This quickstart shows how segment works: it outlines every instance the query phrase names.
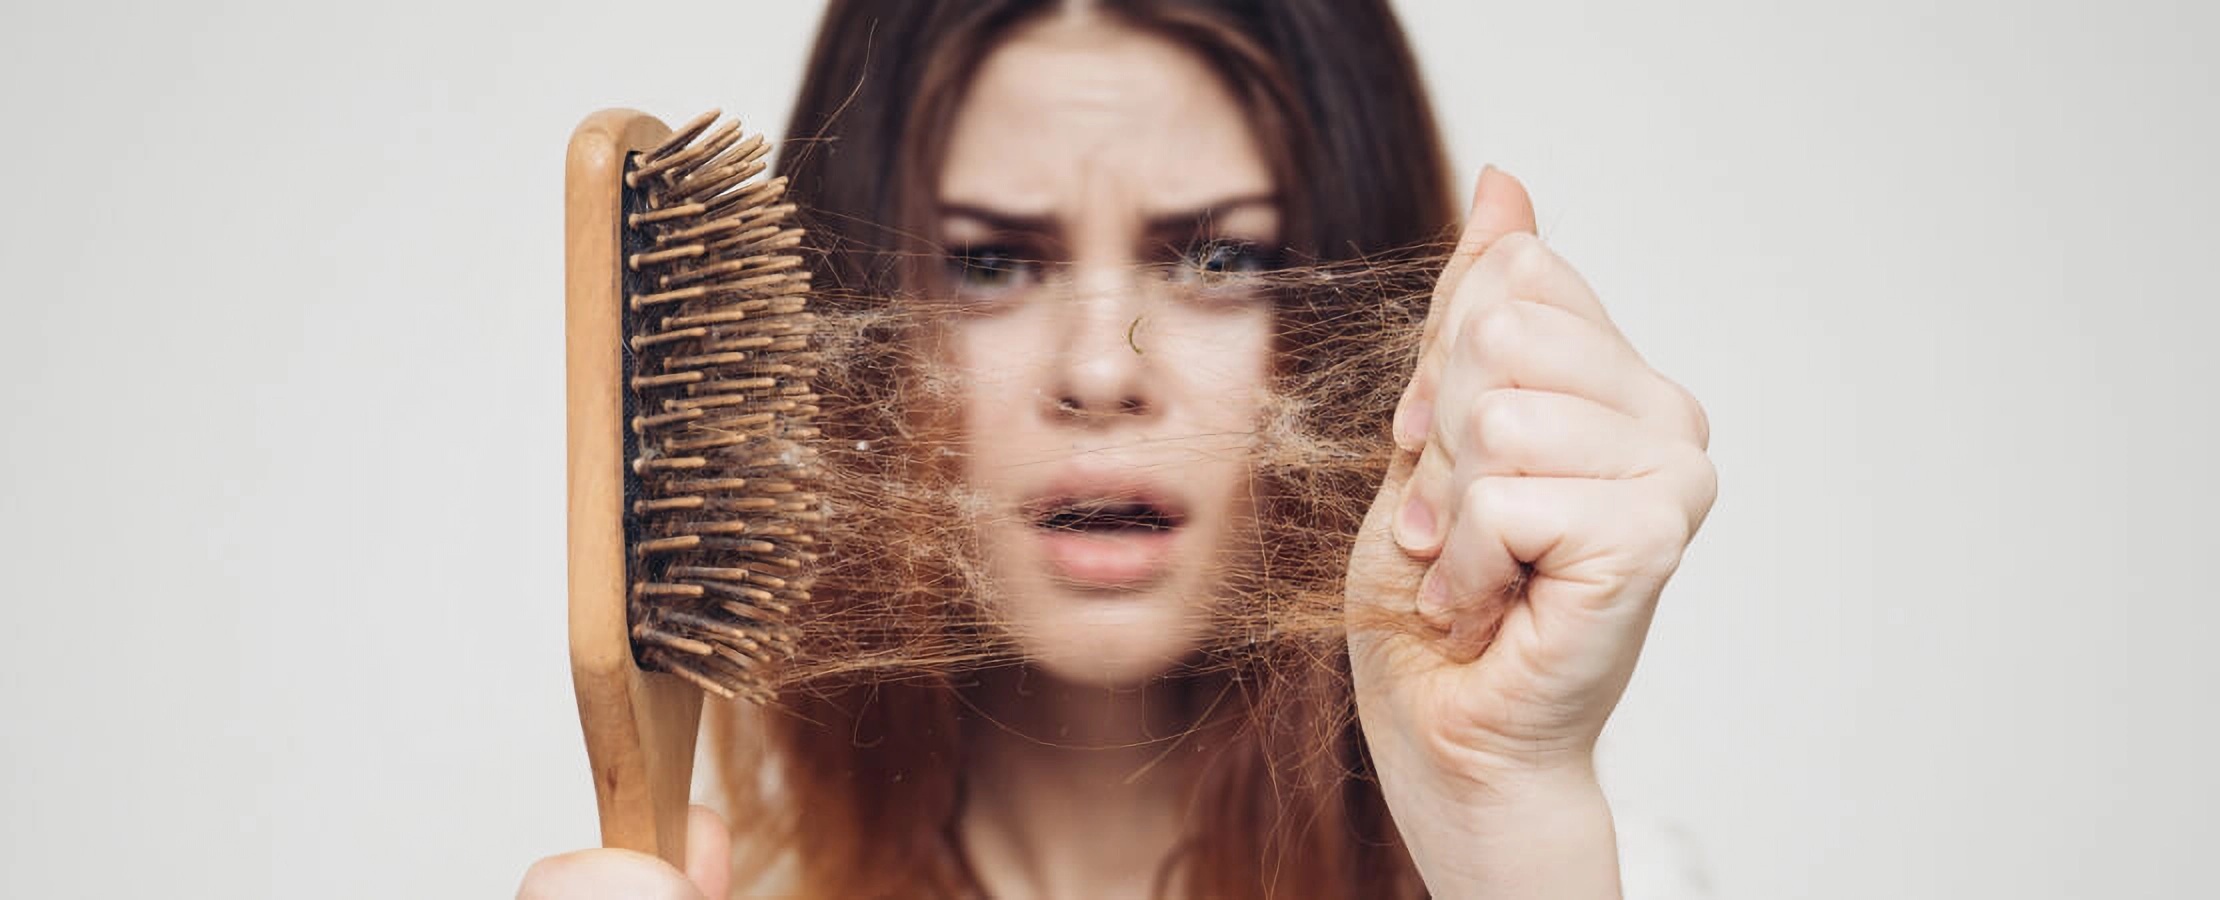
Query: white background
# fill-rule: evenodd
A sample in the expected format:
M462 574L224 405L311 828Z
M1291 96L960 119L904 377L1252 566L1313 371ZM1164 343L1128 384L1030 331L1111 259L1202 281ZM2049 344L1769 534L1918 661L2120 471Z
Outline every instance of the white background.
M2192 2L1404 3L1465 177L1492 161L1528 180L1551 240L1587 272L1639 348L1706 401L1723 495L1678 578L1602 754L1608 784L1624 815L1687 839L1720 897L2173 897L2205 894L2214 844L2215 528L2215 211L2220 205L2216 7ZM564 655L559 191L563 140L587 110L629 104L679 118L718 105L777 133L815 22L810 4L14 3L0 16L0 273L0 894L11 896L505 897L531 859L595 840Z

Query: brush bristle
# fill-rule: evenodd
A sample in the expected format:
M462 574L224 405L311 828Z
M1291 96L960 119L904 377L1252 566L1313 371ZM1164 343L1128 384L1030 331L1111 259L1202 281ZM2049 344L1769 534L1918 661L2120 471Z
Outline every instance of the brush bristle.
M807 307L808 274L795 252L803 232L784 224L795 207L783 201L784 179L759 179L770 146L712 110L681 127L664 143L627 161L624 216L627 455L628 618L635 657L643 668L673 673L723 697L767 698L770 668L791 651L790 612L808 597L820 511L815 452L813 318Z

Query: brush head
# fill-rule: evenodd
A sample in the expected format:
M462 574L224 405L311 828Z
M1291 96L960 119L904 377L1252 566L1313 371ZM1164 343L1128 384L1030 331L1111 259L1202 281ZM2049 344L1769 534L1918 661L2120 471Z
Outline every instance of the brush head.
M803 232L786 224L795 207L784 201L784 178L763 179L769 145L713 111L684 124L654 147L630 154L624 165L621 215L624 457L624 532L628 627L634 659L642 669L672 673L718 696L767 699L770 669L792 649L790 614L808 596L820 521L815 418L813 316L807 305L809 275L797 253Z

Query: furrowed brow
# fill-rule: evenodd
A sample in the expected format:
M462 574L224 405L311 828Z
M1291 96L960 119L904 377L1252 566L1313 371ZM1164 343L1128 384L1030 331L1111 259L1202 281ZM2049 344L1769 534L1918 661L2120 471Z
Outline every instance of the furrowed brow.
M1053 215L1020 214L971 204L955 203L942 203L939 211L943 218L959 218L972 220L996 232L1014 232L1053 235L1060 233L1061 226Z
M1279 201L1275 194L1261 193L1224 198L1190 209L1169 211L1150 215L1144 221L1143 233L1156 238L1187 238L1209 231L1213 222L1238 212L1258 207L1276 208ZM1055 214L1020 213L971 203L947 202L939 205L941 218L968 220L996 233L1039 235L1053 239L1062 236L1063 224Z
M1145 229L1148 234L1188 235L1206 230L1210 223L1236 212L1254 207L1277 208L1278 200L1274 194L1256 194L1226 198L1192 209L1162 213L1150 216L1146 221Z

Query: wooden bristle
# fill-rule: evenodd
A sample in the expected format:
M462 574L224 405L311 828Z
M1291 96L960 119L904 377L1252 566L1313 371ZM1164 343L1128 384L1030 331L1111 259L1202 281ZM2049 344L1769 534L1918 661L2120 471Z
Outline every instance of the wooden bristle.
M632 635L636 657L644 668L670 672L722 697L767 697L770 667L794 647L788 616L809 594L814 523L821 521L815 439L813 318L807 310L808 273L794 252L804 234L787 223L796 207L784 201L785 178L758 178L767 167L768 142L711 112L682 125L669 140L629 161L625 221L627 409L631 482L628 487Z

